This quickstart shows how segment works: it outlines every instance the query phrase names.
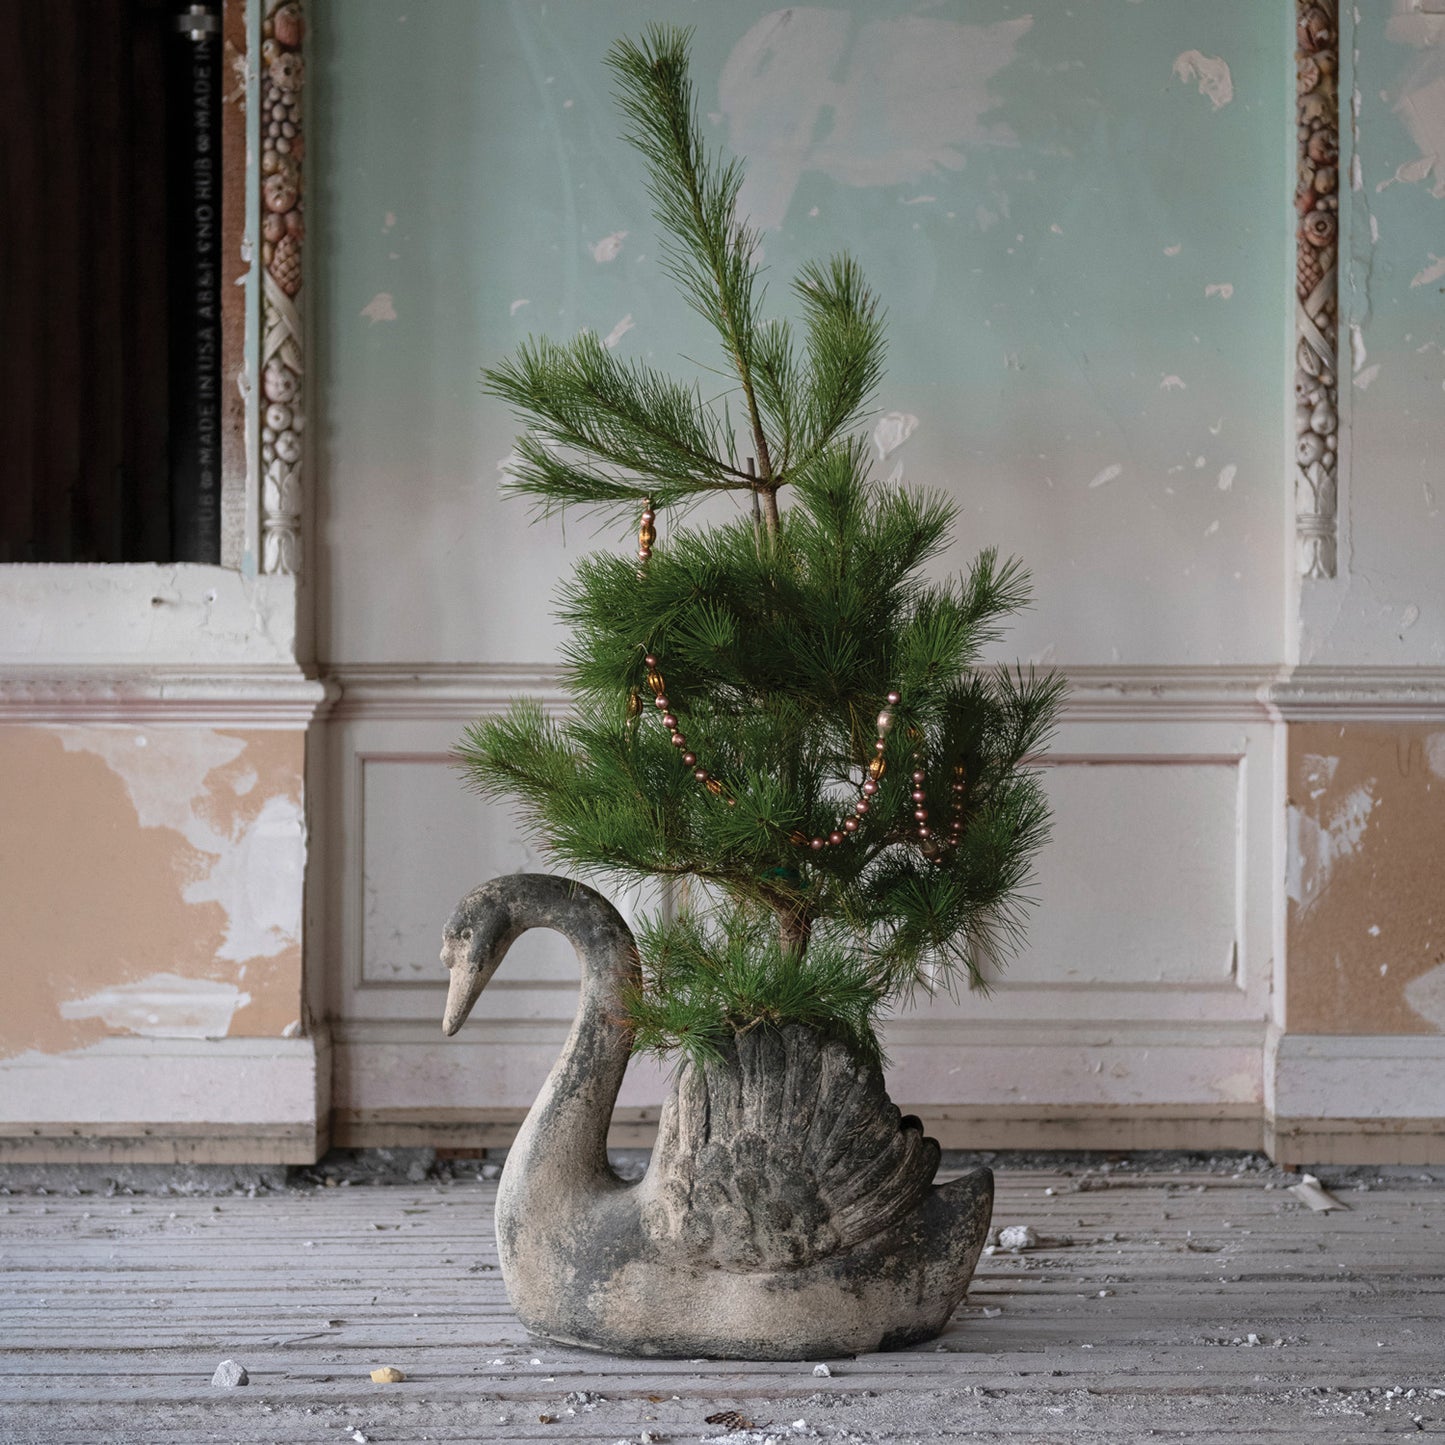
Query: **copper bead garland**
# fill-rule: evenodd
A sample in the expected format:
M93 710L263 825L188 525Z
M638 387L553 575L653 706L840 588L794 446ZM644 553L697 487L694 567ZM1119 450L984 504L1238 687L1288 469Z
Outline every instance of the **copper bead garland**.
M902 694L892 689L878 715L874 756L869 760L852 815L824 835L812 836L795 829L786 839L791 845L815 852L840 845L858 834L859 820L868 813L888 768L884 754ZM927 777L918 751L914 751L911 778L912 821L923 856L934 863L961 840L966 772L961 764L954 768L951 817L947 835L937 836L929 824ZM690 748L679 716L668 697L658 655L645 654L646 682L674 748L678 750L682 762L711 795L724 798L728 807L736 806L736 798L726 792L724 784L698 763L697 755ZM647 498L641 515L638 539L638 558L644 564L650 559L657 536L652 498ZM640 696L635 690L628 697L627 717L634 722L644 710Z
M653 545L656 541L655 514L652 499L647 498L640 519L638 554L639 560L646 561L651 557Z

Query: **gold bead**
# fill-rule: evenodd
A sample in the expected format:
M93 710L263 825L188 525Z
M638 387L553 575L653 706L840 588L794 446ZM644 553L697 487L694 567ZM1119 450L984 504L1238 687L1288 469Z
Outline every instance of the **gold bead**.
M634 689L628 695L626 706L626 715L629 720L635 720L641 716L643 711L643 703L640 694Z
M662 694L665 688L665 683L662 674L654 670L648 672L646 679L648 684L652 689L655 694Z
M882 754L873 758L867 767L869 775L875 782L883 777L886 771L886 762Z

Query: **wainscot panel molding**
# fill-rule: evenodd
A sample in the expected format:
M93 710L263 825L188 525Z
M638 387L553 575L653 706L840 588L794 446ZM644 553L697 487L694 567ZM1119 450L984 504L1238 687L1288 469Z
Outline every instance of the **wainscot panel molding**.
M1040 867L1041 919L1055 896L1055 926L1035 928L1033 948L1000 975L988 996L943 997L893 1019L887 1031L891 1093L949 1147L1259 1147L1263 1139L1264 1042L1274 965L1273 896L1278 718L1267 697L1280 668L1065 667L1070 699L1045 765L1059 812L1059 838ZM324 729L330 799L326 891L329 1000L335 1040L335 1138L350 1145L427 1144L463 1148L505 1144L558 1055L576 1006L577 964L564 940L539 932L523 937L455 1040L440 1036L446 975L438 958L442 923L460 895L494 873L549 866L518 834L510 808L467 792L452 753L467 724L526 695L561 713L569 706L557 668L544 665L330 665L324 675L340 692ZM667 1069L641 1059L630 1068L614 1121L613 1143L647 1144L667 1085ZM1130 910L1130 889L1148 891L1141 914Z

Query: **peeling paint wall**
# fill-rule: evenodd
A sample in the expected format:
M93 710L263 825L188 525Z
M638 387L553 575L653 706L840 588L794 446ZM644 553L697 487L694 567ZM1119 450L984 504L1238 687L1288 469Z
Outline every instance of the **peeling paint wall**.
M301 1007L301 920L306 841L302 807L303 740L301 732L212 730L198 726L94 726L7 727L0 753L0 891L3 895L6 999L0 1014L0 1057L79 1050L111 1034L154 1038L281 1037L298 1027Z
M557 652L549 597L579 551L626 540L583 526L529 528L526 505L497 497L516 427L503 406L479 395L478 375L532 333L566 336L588 327L620 352L675 371L713 364L717 349L665 278L640 162L622 142L603 56L614 38L656 20L695 24L698 95L709 134L749 162L743 205L762 228L773 301L787 305L787 280L804 260L847 247L888 306L891 359L878 413L910 421L879 446L878 473L950 490L964 517L952 568L986 542L1023 556L1035 576L1039 604L1010 633L1005 653L1080 664L1262 663L1284 658L1286 501L1282 464L1292 267L1289 232L1292 12L1274 1L962 0L946 6L885 0L785 8L755 0L703 7L677 0L480 6L469 0L351 0L318 9L315 28L314 233L325 257L318 308L328 588L318 642L329 661L538 662Z
M1290 727L1287 1029L1305 1034L1408 1034L1445 1032L1445 727L1297 724Z

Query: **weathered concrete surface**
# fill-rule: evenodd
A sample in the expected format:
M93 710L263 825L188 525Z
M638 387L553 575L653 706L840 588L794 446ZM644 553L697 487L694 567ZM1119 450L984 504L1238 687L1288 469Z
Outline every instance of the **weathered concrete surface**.
M1285 1191L1285 1175L1249 1164L1186 1168L1154 1158L1146 1171L1104 1164L998 1169L997 1224L1030 1224L1041 1239L1037 1250L983 1256L967 1301L935 1347L828 1361L831 1377L815 1377L813 1361L767 1364L640 1360L542 1345L524 1331L506 1301L490 1219L496 1186L458 1177L414 1186L293 1189L254 1197L0 1196L0 1440L7 1445L162 1445L208 1439L270 1445L435 1439L636 1442L644 1430L680 1443L719 1436L706 1417L731 1409L787 1440L919 1442L977 1440L1127 1442L1159 1436L1196 1442L1349 1441L1445 1432L1439 1341L1445 1337L1445 1179L1324 1175L1350 1210L1316 1215ZM222 1358L245 1363L251 1387L219 1391L209 1381ZM402 1369L406 1383L376 1386L368 1375L381 1364Z
M561 1342L648 1356L789 1360L907 1346L938 1334L965 1293L989 1224L993 1176L983 1167L941 1188L933 1185L940 1148L889 1101L879 1068L860 1063L845 1047L798 1026L753 1030L704 1067L682 1064L663 1112L652 1166L639 1184L625 1184L607 1164L606 1133L632 1047L624 991L641 980L636 946L624 920L601 894L569 880L542 874L516 874L494 880L466 895L445 927L442 957L451 973L443 1031L459 1029L515 939L531 928L554 928L573 942L583 971L577 1017L559 1058L520 1130L501 1178L496 1217L502 1271L512 1303L530 1330Z

